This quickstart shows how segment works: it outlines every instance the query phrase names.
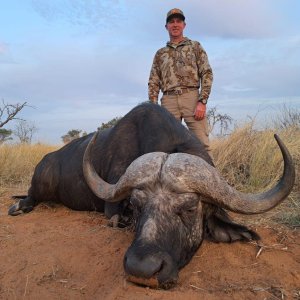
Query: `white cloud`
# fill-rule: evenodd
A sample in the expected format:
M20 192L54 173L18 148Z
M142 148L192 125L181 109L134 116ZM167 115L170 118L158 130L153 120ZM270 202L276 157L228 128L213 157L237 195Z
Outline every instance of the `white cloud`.
M54 0L46 2L39 0L32 0L33 7L40 15L49 21L63 21L71 24L74 26L84 27L92 29L93 28L105 27L114 22L123 18L124 14L124 7L122 6L120 1L107 1L103 0L99 1L71 0Z
M238 1L232 0L220 1L216 0L206 1L198 1L194 0L189 2L186 6L186 13L188 26L192 28L191 32L195 34L228 38L238 38L242 39L249 38L256 38L269 37L275 35L278 31L278 23L279 17L275 10L271 8L267 1L254 0L250 1L242 0Z
M275 39L253 40L219 42L219 50L212 57L211 61L215 75L215 80L213 90L214 97L219 98L231 96L232 97L247 97L256 95L259 97L287 97L300 95L300 86L297 82L300 75L300 58L297 53L298 43L298 38L294 37L286 37L288 38Z

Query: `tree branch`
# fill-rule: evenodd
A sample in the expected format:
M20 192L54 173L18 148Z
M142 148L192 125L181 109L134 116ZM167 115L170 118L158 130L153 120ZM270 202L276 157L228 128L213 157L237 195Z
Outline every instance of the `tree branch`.
M27 102L25 102L21 104L20 103L14 104L8 104L3 101L5 100L2 100L2 104L0 107L0 128L2 127L10 121L16 119L22 120L21 119L16 117L17 114L26 106L27 106Z

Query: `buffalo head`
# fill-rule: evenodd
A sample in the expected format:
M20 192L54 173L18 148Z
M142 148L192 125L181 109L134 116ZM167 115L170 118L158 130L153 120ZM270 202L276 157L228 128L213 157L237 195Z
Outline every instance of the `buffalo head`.
M133 161L116 184L109 184L100 178L90 161L91 149L96 138L96 134L87 147L84 157L83 167L86 180L92 191L100 198L106 201L116 202L129 197L132 205L136 232L135 237L124 258L124 270L133 281L152 285L149 280L154 280L158 286L167 288L176 283L179 269L188 263L202 242L204 234L205 209L207 205L211 205L227 209L231 211L243 214L253 214L262 213L269 210L281 202L290 192L293 186L295 178L295 171L291 156L279 137L274 135L284 157L284 172L278 184L267 192L256 194L244 194L231 187L221 176L215 168L199 157L182 153L167 154L160 152L155 152L146 154Z

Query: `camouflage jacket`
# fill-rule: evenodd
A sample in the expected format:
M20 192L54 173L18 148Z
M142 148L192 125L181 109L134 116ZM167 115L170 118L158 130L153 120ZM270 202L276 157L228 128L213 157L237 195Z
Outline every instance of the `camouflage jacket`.
M150 74L148 85L148 90L149 100L155 103L158 101L159 90L163 91L161 92L171 91L177 88L182 88L186 87L191 88L201 88L200 94L200 98L208 99L211 89L213 78L213 74L205 51L199 42L185 38L183 41L176 45L169 42L167 43L166 47L162 48L156 52Z

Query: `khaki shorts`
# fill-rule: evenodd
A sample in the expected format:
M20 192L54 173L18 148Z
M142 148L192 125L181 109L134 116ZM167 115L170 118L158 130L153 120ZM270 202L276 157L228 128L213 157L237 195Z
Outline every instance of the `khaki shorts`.
M199 90L193 90L186 93L179 95L164 95L161 99L161 105L166 108L169 112L173 114L177 120L181 121L184 120L188 128L195 133L195 134L202 142L205 146L207 151L211 154L209 144L209 133L208 129L207 118L200 120L195 120L194 116L194 112L199 98Z

